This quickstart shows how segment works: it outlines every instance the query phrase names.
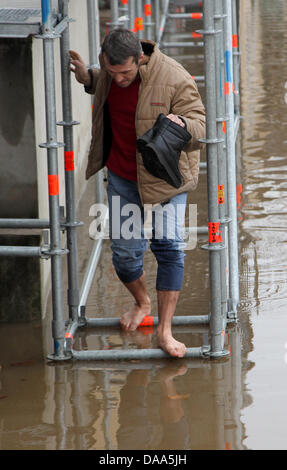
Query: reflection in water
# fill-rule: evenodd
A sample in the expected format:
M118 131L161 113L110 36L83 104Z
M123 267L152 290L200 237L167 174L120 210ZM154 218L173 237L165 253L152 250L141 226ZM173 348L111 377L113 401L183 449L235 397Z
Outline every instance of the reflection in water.
M242 431L240 419L240 408L242 403L240 331L235 327L229 331L229 345L233 354L228 360L220 361L186 360L176 361L172 360L141 362L134 361L117 364L85 363L47 364L34 360L6 364L2 371L0 402L0 449L7 449L135 449L146 450L169 449L242 449ZM40 352L34 349L32 356Z
M243 428L239 418L242 404L240 329L236 326L229 330L226 346L231 348L231 356L227 359L218 361L202 360L172 360L141 362L133 361L119 363L69 362L62 364L47 363L39 359L43 355L39 328L24 325L20 328L0 329L18 337L18 346L14 351L7 348L8 341L1 336L1 358L5 358L0 374L0 449L104 449L108 450L127 449L152 450L163 449L242 449ZM142 347L146 346L148 335L139 334L130 340ZM84 344L90 340L82 338Z
M284 98L287 73L286 64L286 38L287 4L283 1L270 2L266 0L240 1L241 15L241 89L242 137L241 182L243 186L242 201L240 211L241 297L240 319L243 332L242 343L244 361L247 357L254 364L244 379L253 403L243 402L242 418L246 429L246 437L244 443L248 448L265 449L286 449L286 423L282 416L286 413L286 364L284 364L284 345L286 341L286 300L287 296L286 281L286 221L287 195L286 172L287 167L286 144L286 105Z

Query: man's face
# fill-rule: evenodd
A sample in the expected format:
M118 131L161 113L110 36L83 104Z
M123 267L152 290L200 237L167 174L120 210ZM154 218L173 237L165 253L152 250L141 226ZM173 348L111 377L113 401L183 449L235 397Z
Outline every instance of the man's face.
M140 62L142 61L140 57L138 64L136 64L133 57L129 57L124 64L111 65L108 60L108 59L105 55L103 57L106 70L116 83L119 87L125 88L129 86L133 82L137 76Z

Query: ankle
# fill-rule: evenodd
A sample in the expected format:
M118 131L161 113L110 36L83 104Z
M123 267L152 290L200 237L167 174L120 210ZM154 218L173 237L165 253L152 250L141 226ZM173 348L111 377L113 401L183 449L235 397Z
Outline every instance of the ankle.
M171 325L163 325L159 323L158 327L157 328L157 336L160 338L166 338L172 336Z
M146 307L150 307L151 303L150 299L147 295L146 297L139 299L137 299L135 303L136 303L137 306L141 308Z

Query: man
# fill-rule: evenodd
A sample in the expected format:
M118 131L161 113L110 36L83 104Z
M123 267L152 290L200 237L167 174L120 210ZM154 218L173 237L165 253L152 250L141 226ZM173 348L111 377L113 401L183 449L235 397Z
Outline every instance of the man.
M92 138L86 173L87 180L106 165L108 169L108 184L107 188L111 226L119 214L114 212L116 197L120 200L120 225L128 218L122 215L122 209L129 204L136 204L144 219L144 206L148 204L168 209L163 214L166 225L175 224L175 235L172 240L166 232L160 237L156 235L156 229L150 245L158 264L156 287L157 291L159 323L157 329L158 345L173 357L184 357L187 347L173 337L171 327L172 321L182 284L184 271L184 257L183 240L179 233L184 223L184 216L187 192L196 188L199 168L200 139L205 136L205 114L203 105L196 86L190 75L179 63L163 54L152 41L140 41L134 33L125 29L117 29L110 32L105 38L102 46L100 58L101 70L87 68L79 54L70 50L71 69L75 74L76 79L85 86L85 91L94 95ZM152 128L160 113L191 134L191 138L180 155L179 169L183 179L182 185L177 188L148 172L143 163L142 155L136 151L136 140ZM117 275L135 299L135 305L121 317L120 324L125 331L134 331L139 325L145 316L150 314L150 299L147 292L145 274L143 270L143 256L147 246L147 241L143 235L139 238L123 237L120 227L111 227L110 234L112 241L113 262Z

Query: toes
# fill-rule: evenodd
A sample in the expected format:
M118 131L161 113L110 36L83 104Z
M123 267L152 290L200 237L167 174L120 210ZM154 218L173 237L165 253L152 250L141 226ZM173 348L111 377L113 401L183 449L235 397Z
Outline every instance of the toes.
M186 346L182 343L178 342L173 338L168 338L167 340L159 341L159 346L171 356L181 358L185 356L186 352Z

